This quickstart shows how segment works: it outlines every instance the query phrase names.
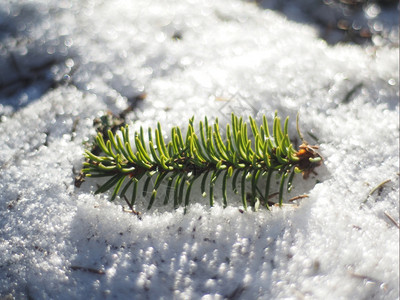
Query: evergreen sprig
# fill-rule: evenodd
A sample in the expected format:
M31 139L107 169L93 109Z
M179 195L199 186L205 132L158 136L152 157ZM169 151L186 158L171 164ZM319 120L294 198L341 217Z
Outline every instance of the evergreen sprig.
M212 207L214 203L214 188L217 178L222 177L222 188L223 206L227 205L228 178L234 192L238 193L237 185L239 185L244 209L247 209L246 181L251 181L251 203L259 203L263 201L267 207L271 180L274 173L280 178L279 191L279 205L282 205L285 186L290 191L295 173L302 173L305 179L322 163L322 158L316 151L317 147L307 145L298 129L299 136L304 141L297 152L288 137L288 117L282 127L280 119L275 112L272 131L269 130L267 119L264 115L259 127L253 118L249 117L249 124L232 113L231 124L226 125L225 136L223 140L218 120L211 126L206 118L199 123L199 134L196 133L193 124L194 118L190 118L185 139L179 126L172 128L169 142L165 143L160 123L153 133L151 128L148 129L147 140L142 126L134 135L134 147L130 140L129 126L121 127L120 134L114 134L110 129L105 137L99 132L96 138L96 143L104 154L100 156L86 150L83 172L87 177L112 177L96 190L95 194L105 192L114 187L111 202L118 196L125 198L132 209L137 197L138 182L143 179L144 183L142 194L146 197L151 179L155 178L152 188L148 209L154 204L158 190L163 182L167 182L164 198L164 205L169 202L172 189L175 208L182 204L186 207L189 203L191 190L195 181L201 177L201 191L205 197L208 184L209 203ZM265 178L265 190L261 191L257 184L261 178ZM130 200L126 199L126 192L132 189ZM254 139L248 138L250 131Z

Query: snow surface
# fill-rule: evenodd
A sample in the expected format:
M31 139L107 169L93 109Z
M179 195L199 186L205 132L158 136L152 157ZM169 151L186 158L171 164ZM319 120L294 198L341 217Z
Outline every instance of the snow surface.
M125 1L3 1L0 5L0 273L0 299L230 299L399 299L399 230L387 216L399 223L399 110L398 45L373 46L329 45L318 38L316 29L289 21L279 14L239 1L147 0ZM126 117L133 128L153 126L160 120L166 134L173 125L185 127L189 118L218 117L222 125L228 122L231 111L244 116L252 115L259 122L264 113L271 119L276 109L282 117L291 116L290 133L295 138L295 116L299 110L301 127L309 143L316 143L307 131L317 138L325 163L311 179L296 178L290 198L307 192L309 198L280 209L240 212L241 200L231 194L226 210L219 205L209 208L198 187L192 190L190 211L184 216L182 208L174 211L171 206L145 210L146 198L136 208L142 212L142 220L123 210L124 202L109 203L109 194L95 195L96 181L86 181L79 189L74 187L74 176L82 164L83 142L94 135L93 119L108 110L117 113L126 108L130 99L143 92L148 96ZM375 186L386 180L390 180L378 191L368 196Z

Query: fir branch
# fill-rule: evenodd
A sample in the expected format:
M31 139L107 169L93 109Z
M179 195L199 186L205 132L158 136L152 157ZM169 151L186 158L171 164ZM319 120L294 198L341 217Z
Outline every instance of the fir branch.
M148 209L152 207L157 196L157 191L163 182L167 180L167 187L163 204L169 203L171 190L174 190L174 208L183 204L186 208L190 200L190 192L195 181L201 177L201 192L206 196L206 184L208 180L210 206L214 205L214 187L218 178L222 176L222 189L223 205L227 206L227 180L231 178L233 191L237 193L237 185L240 185L242 204L246 211L247 205L246 181L251 180L251 203L259 205L260 201L268 207L272 174L277 173L280 179L279 190L279 205L282 205L285 188L290 191L295 173L302 173L305 180L322 162L322 158L316 150L317 146L309 146L304 140L297 125L299 135L303 142L298 151L294 150L288 135L288 117L282 129L280 118L275 114L272 131L269 131L267 119L263 117L262 124L258 127L254 119L250 117L248 122L232 114L231 124L226 125L226 139L223 140L217 119L213 126L209 125L207 118L199 124L200 137L195 133L192 117L189 121L185 140L179 127L172 128L170 141L165 144L160 123L154 131L148 128L148 143L146 144L143 128L134 134L134 148L131 144L128 125L122 127L118 135L109 130L104 140L104 133L99 132L96 138L96 146L100 148L103 155L86 150L83 172L87 177L112 177L94 193L102 193L114 188L110 201L119 196L123 198L133 183L131 200L127 203L132 208L136 200L138 183L142 178L146 177L142 193L144 197L147 195L152 177L156 178L152 188ZM257 185L261 177L266 179L265 191L261 192ZM255 140L248 139L249 128Z

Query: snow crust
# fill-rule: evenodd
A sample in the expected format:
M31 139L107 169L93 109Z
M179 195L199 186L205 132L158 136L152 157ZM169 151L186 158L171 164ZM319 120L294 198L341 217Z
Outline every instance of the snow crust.
M0 102L0 298L33 299L360 299L399 299L399 230L387 216L399 223L399 109L398 46L329 46L318 38L314 28L292 22L271 11L238 1L145 1L56 1L4 1L0 5L0 84L2 88ZM184 216L182 208L174 212L171 206L145 210L148 199L143 198L137 209L142 212L142 219L123 211L124 202L109 203L109 194L95 196L96 181L86 181L79 189L74 187L74 176L82 164L83 142L94 135L93 119L108 110L117 113L126 108L130 99L143 92L148 95L127 117L133 130L161 123L167 139L171 126L185 127L188 119L218 118L223 125L229 121L231 112L260 121L264 113L271 120L276 109L282 117L290 116L290 134L296 137L295 116L300 111L300 126L309 143L317 143L325 160L317 175L307 180L296 178L290 197L307 193L309 198L301 200L298 206L286 206L281 209L240 212L240 199L232 194L226 210L219 204L211 209L197 186L192 190L190 211ZM372 189L385 180L390 180L378 191L369 196Z

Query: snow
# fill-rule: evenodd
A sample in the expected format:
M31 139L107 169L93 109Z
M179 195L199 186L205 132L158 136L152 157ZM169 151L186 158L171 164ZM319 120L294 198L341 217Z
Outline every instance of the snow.
M0 228L0 298L37 299L393 299L399 299L399 230L387 216L399 223L399 111L398 44L371 45L329 44L319 38L315 27L293 22L270 10L239 1L145 1L66 1L4 1L0 5ZM110 194L94 195L96 180L86 180L79 189L74 186L74 177L83 160L83 142L94 135L93 119L108 110L119 114L133 98L144 91L147 96L126 116L132 130L162 123L166 139L173 125L185 127L189 118L195 115L195 122L207 116L226 125L232 111L245 117L252 115L259 123L264 113L271 120L276 109L282 117L289 116L291 137L296 137L295 116L300 111L300 126L307 140L320 146L325 164L308 180L296 177L290 197L307 193L310 197L279 209L241 212L241 198L230 193L228 207L209 207L198 186L193 188L188 213L161 206L146 212L147 198L141 198L136 208L141 213L141 219L123 210L124 201L109 203ZM375 186L386 180L383 188L369 196Z

